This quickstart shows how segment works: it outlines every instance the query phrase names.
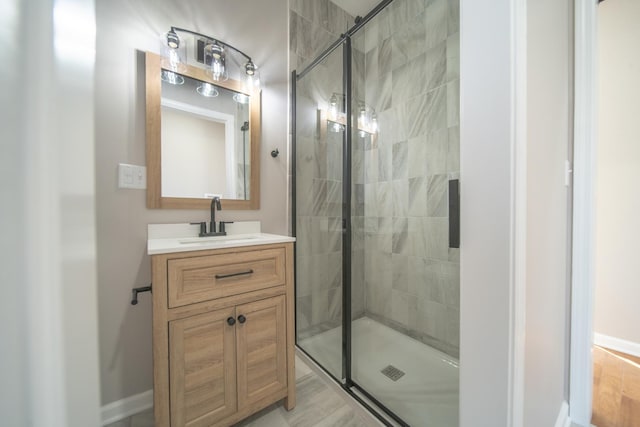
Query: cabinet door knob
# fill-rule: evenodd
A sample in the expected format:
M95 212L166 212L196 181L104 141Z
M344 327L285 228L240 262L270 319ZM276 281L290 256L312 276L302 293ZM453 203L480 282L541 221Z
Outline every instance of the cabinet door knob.
M247 318L243 315L239 315L238 318L239 323L241 323L241 324L245 323L246 319Z
M227 317L227 321L228 325L232 326L233 325L237 322L236 321L233 317L229 317L228 319Z

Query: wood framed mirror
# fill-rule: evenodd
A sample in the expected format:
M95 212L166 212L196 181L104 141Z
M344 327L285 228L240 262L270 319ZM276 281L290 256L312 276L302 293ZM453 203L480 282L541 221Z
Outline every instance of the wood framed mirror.
M162 57L153 53L145 52L147 196L147 208L184 209L209 209L212 197L219 196L224 210L254 210L260 207L260 167L261 91L248 93L238 80L215 81L201 68L186 64L176 73L163 67Z

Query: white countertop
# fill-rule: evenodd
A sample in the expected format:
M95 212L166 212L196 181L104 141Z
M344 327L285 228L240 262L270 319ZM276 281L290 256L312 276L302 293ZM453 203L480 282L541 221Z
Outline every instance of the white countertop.
M198 237L199 226L187 224L148 224L148 238L147 253L151 255L169 253L239 247L280 243L295 242L294 237L264 233L260 232L260 222L238 222L227 225L227 236Z

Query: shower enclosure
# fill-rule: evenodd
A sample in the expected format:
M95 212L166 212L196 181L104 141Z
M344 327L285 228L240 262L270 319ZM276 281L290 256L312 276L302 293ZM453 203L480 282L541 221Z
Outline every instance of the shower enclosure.
M293 154L294 233L296 237L296 340L299 348L387 424L448 427L458 425L459 282L459 209L458 198L459 160L459 72L457 0L412 1L412 0L383 1L306 67L293 73Z

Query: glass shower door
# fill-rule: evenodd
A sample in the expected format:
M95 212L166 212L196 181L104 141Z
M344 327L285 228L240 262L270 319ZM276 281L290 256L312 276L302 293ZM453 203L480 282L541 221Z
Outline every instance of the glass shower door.
M457 230L459 161L458 98L459 86L457 21L451 19L457 9L457 0L417 3L404 0L396 0L353 35L351 56L352 68L352 175L353 183L351 275L351 377L356 391L411 426L454 427L458 425L459 283L459 246Z
M296 79L295 94L295 195L296 277L296 331L297 345L335 378L339 380L343 379L343 279L342 275L343 255L343 212L343 145L345 137L343 73L343 49L339 46L320 62Z

